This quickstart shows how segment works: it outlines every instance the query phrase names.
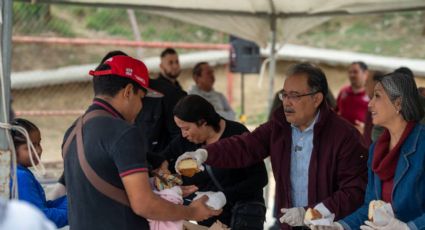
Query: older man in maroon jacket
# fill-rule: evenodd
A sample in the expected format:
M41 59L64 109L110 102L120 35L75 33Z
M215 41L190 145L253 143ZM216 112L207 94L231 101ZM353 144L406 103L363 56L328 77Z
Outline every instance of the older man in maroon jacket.
M270 155L277 188L276 202L278 209L282 211L281 223L281 229L304 229L303 223L306 207L316 208L324 217L334 213L337 221L354 211L362 204L367 180L367 150L361 143L361 137L358 131L350 124L338 116L329 108L324 99L328 90L328 86L325 75L319 68L307 63L302 63L292 66L289 70L280 96L283 106L275 111L270 121L262 125L252 132L222 140L193 152L188 152L180 156L179 160L190 157L196 159L199 165L204 163L218 167L246 167L262 160Z

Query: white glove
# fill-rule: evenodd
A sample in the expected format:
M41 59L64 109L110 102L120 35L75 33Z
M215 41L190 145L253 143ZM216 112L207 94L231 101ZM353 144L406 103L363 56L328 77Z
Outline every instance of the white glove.
M316 225L312 225L308 227L312 230L344 230L343 226L337 222L333 222L330 226Z
M384 209L379 208L375 210L375 212L374 216L379 216L381 220L379 223L369 221L365 221L365 225L360 226L360 229L365 230L409 230L409 228L407 224L399 220L394 217L389 213L387 213L385 209Z
M204 149L197 149L196 151L190 152L186 152L178 157L176 162L175 165L175 169L177 173L180 173L177 168L177 164L178 165L180 161L190 158L196 160L198 167L202 172L204 169L205 168L201 165L207 160L208 155L207 151Z
M283 216L279 219L281 223L286 223L291 226L303 226L304 224L305 209L302 207L293 207L295 208L285 209L286 208L281 209L281 211L283 214Z
M214 210L219 210L225 206L226 202L226 198L223 192L216 192L209 191L205 192L196 192L196 197L192 200L196 200L205 195L209 198L206 204L208 206Z
M407 224L395 218L392 218L388 225L383 226L379 226L374 223L369 221L365 221L365 225L360 226L360 229L363 230L408 230L410 229Z

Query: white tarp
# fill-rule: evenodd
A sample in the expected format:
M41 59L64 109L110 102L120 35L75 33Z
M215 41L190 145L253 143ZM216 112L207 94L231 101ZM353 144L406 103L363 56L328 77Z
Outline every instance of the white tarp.
M399 67L404 66L410 68L414 73L416 77L425 77L425 60L390 57L345 51L323 49L297 45L285 44L277 53L277 60L304 61L308 61L318 63L324 63L330 65L341 65L346 66L355 61L360 60L365 61L372 70L378 70L386 72L390 72ZM72 82L84 82L91 81L91 77L88 74L88 70L96 67L99 63L75 66L71 66L48 70L38 71L29 71L12 73L11 80L12 89L19 89L39 87L49 85L62 84ZM214 66L224 64L228 62L228 51L207 51L182 54L179 56L182 69L187 69L192 68L197 63L204 60ZM159 56L143 59L151 74L159 72L159 65L160 61ZM261 53L264 58L269 55L268 49L262 49Z

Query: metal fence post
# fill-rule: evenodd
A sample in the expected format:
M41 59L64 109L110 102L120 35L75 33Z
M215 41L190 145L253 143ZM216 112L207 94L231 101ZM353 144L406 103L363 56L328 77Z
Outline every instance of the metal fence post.
M0 33L1 41L0 58L1 62L0 71L0 83L1 84L0 91L0 122L8 122L10 101L10 93L11 51L12 17L12 0L4 0L0 2L1 12L1 28ZM10 191L9 186L11 162L11 157L5 129L0 129L0 197L7 199L10 197Z

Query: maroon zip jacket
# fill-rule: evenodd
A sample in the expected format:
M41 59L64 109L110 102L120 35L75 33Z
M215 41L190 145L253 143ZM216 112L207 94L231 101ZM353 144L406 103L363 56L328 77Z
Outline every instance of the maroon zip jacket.
M364 194L367 181L367 149L362 145L360 133L354 127L334 113L326 104L321 104L319 118L314 127L313 147L309 169L308 198L308 206L312 207L321 202L336 216L336 220L343 218L357 209L364 202ZM208 156L206 163L216 167L246 167L262 160L270 155L277 189L276 202L278 210L292 207L290 188L291 126L286 120L282 106L275 111L271 120L255 129L253 132L227 138L207 146ZM280 229L290 229L288 225L282 224Z

